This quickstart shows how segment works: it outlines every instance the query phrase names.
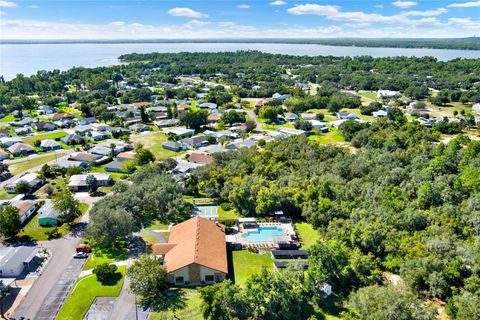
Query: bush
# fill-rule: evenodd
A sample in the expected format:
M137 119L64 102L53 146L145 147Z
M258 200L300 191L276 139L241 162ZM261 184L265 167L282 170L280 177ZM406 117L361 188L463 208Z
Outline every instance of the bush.
M112 264L105 263L95 267L93 270L93 274L95 274L98 281L102 283L103 284L107 284L112 282L116 277L117 269L118 269L116 265Z
M225 202L220 205L220 206L222 210L226 211L230 211L232 208L231 204L227 202Z
M60 237L61 235L59 231L58 227L54 227L53 229L45 231L45 233L47 236L48 240L56 239Z

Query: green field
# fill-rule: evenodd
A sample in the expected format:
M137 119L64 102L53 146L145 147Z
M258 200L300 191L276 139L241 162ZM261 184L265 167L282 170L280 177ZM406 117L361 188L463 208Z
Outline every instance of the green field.
M155 221L147 227L144 228L147 230L164 230L168 229L168 225L159 221Z
M56 158L60 157L64 154L60 153L56 153L58 154L48 154L44 156L42 156L31 158L26 158L20 161L10 164L9 167L11 174L14 175L27 171L33 168L44 164L55 159Z
M15 196L14 194L10 194L6 192L4 188L1 188L0 191L0 200L5 200L13 198Z
M380 101L382 100L377 97L377 93L374 91L364 91L356 93L361 97L364 98L363 101L368 102L365 104L369 104L371 102L376 101Z
M218 211L219 221L226 220L237 220L239 217L236 211L233 209L227 211L221 208L223 207L219 206L218 209Z
M52 230L56 227L43 227L38 224L39 215L37 212L28 222L17 235L18 238L26 240L35 241L44 241L49 239L45 233ZM66 223L58 227L58 231L62 237L68 234L71 230L70 225ZM84 203L80 203L80 211L82 212L82 216L88 209L88 205ZM74 223L81 220L81 216L74 220Z
M14 118L15 117L11 114L9 114L0 119L0 122L8 122L15 121L18 119Z
M162 144L168 140L167 136L164 133L158 132L157 133L141 135L133 136L130 139L133 144L137 143L141 143L145 148L150 150L154 154L157 159L165 159L170 157L174 157L181 154L183 152L176 152L169 150L163 149Z
M315 141L321 144L330 144L328 143L335 144L344 143L345 141L344 137L342 136L338 130L332 127L330 127L330 131L326 133L321 133L314 135L312 135L308 136L309 140Z
M167 320L171 319L194 320L199 320L203 319L203 318L200 306L201 304L201 298L199 292L195 289L191 289L184 288L180 289L172 289L171 291L173 294L173 298L180 302L181 307L180 307L173 311L172 310L168 311L158 312L151 313L149 320Z
M251 275L260 273L264 267L270 272L273 268L273 258L270 253L260 254L252 253L246 250L242 250L238 251L233 251L233 266L235 279L235 283L240 285L244 285L246 283L247 279L251 277Z
M33 136L29 136L22 139L24 142L33 146L33 143L38 140L42 140L49 139L53 140L61 138L67 135L67 133L62 131L54 131L56 132L51 132L42 134L38 134Z
M125 266L120 266L117 271L122 277L113 285L103 285L96 280L96 276L92 274L78 279L73 286L58 315L57 319L68 320L73 320L82 319L88 310L95 298L100 296L115 297L119 296L123 285L126 268Z
M311 246L316 243L316 242L319 238L319 235L317 230L313 229L312 225L306 222L302 222L298 223L295 223L295 227L299 238L302 243L302 249L307 249Z

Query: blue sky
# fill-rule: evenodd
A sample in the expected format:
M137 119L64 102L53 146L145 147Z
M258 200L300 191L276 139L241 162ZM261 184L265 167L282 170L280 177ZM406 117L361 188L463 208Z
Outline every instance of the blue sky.
M139 39L146 38L256 38L268 37L313 38L357 37L459 37L480 35L480 1L475 0L469 1L456 0L378 1L359 0L353 1L295 1L283 0L253 1L219 1L163 1L159 0L139 1L74 1L10 1L0 0L0 39L84 39L117 38Z

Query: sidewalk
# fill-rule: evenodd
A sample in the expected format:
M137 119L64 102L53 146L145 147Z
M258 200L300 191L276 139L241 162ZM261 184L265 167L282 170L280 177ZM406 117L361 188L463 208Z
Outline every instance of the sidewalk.
M85 270L81 271L78 277L78 278L86 276L93 274L93 269L88 269L90 270ZM126 261L121 261L112 263L113 265L120 266L127 266L128 264L128 260L124 260Z

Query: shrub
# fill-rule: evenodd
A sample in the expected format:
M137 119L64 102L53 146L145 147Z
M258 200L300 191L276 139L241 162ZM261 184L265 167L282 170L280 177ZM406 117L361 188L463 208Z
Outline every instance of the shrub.
M112 264L105 263L97 266L93 269L93 272L96 276L98 281L102 283L102 284L106 284L111 282L115 279L117 270L118 269L116 265Z

